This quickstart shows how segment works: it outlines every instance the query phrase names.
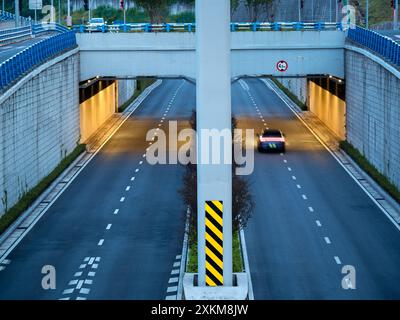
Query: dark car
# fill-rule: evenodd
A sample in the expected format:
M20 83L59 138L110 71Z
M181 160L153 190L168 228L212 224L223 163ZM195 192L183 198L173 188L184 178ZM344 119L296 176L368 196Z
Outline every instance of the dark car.
M285 138L283 133L279 130L265 129L262 134L258 134L258 150L259 152L268 151L274 151L285 152Z

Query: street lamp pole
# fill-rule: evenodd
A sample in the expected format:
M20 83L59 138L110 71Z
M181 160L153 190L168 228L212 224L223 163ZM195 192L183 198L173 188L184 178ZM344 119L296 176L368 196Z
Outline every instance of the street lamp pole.
M314 22L314 0L311 0L311 6L312 18L312 22Z
M212 286L232 286L233 282L232 265L232 163L231 82L231 50L230 17L230 0L202 0L196 2L196 39L197 47L196 51L197 61L196 97L197 149L197 193L198 227L198 283L199 287ZM218 137L210 138L212 132L218 132ZM220 146L216 146L210 140L218 141Z
M369 29L369 0L366 0L366 29Z
M15 0L15 26L18 27L20 26L20 18L19 1L17 0Z
M58 23L61 24L61 0L58 0Z
M72 26L71 10L71 7L70 0L67 0L67 25L68 27Z
M395 31L396 30L398 29L398 22L399 6L399 0L395 0L394 17L394 23L393 27Z
M298 0L298 21L301 22L301 0Z

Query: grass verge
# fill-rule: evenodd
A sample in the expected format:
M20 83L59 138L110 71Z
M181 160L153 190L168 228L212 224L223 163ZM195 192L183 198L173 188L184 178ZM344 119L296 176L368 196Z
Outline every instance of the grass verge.
M291 92L275 78L271 78L272 81L288 96L292 101L296 103L296 104L301 110L306 111L307 111L307 105L302 102Z
M124 111L129 105L131 105L134 100L148 87L153 84L156 80L155 78L143 78L137 80L137 89L130 99L118 108L118 112L120 113Z
M235 232L233 236L232 242L233 242L233 272L242 272L244 268L243 269L243 265L240 246L239 236L238 232ZM196 273L198 272L197 249L197 241L191 241L189 245L188 260L187 269L186 271L190 273Z
M80 144L74 149L72 153L65 157L55 169L47 176L43 179L33 188L29 191L25 193L15 205L6 211L4 215L0 219L0 235L33 203L40 195L61 173L86 149L86 145Z
M389 179L382 174L354 147L350 143L346 141L340 141L340 148L346 152L365 172L387 192L400 204L400 192L394 184L389 181Z

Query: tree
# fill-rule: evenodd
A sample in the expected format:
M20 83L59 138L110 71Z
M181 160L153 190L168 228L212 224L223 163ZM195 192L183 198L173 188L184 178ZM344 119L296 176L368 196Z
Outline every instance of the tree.
M261 14L267 11L269 7L272 7L273 5L274 0L245 0L245 4L248 10L251 22L255 22L259 19Z
M233 221L232 222L233 232L245 227L249 219L254 208L254 204L250 190L250 186L249 181L240 176L235 175L235 171L236 165L232 165L232 171L232 217ZM192 213L190 217L191 239L196 239L197 231L197 169L195 164L188 164L183 178L183 185L179 192L185 204L190 208ZM193 110L190 122L191 126L195 131L196 128L196 112ZM232 121L232 127L234 130L237 126L237 121L233 116Z
M236 12L239 6L240 2L240 0L231 0L231 17L232 19L235 12Z
M174 1L170 0L135 0L135 3L146 11L150 18L150 22L153 23L159 23L163 22L164 18L167 16L169 7Z

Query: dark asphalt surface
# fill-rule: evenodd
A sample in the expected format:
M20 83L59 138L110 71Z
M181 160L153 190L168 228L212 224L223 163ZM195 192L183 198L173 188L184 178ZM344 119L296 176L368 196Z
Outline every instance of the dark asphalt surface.
M400 232L295 116L276 94L258 79L246 79L250 93L269 127L281 129L286 135L288 143L286 155L255 153L255 171L250 177L256 204L256 210L245 231L250 266L255 299L400 299ZM251 99L239 83L235 83L233 93L233 111L239 121L239 128L256 128L258 132L264 127ZM356 290L343 290L341 284L343 276L341 270L344 265L353 265L356 271ZM336 264L335 256L339 257L341 265ZM329 238L330 245L325 241L325 237ZM315 212L309 211L310 206ZM317 219L322 226L317 225Z
M82 172L9 256L11 263L0 274L0 299L54 299L83 296L89 299L164 299L173 263L182 250L185 209L178 195L183 168L179 165L151 166L145 162L140 166L147 144L144 137L148 130L157 126L177 88L182 84L182 80L165 80L161 86L152 93ZM264 127L255 105L266 121L268 127L281 129L287 136L287 154L255 154L255 172L247 178L251 181L256 208L245 232L255 299L400 299L400 232L274 93L258 79L245 79L250 94L237 81L233 85L233 112L238 119L240 128L255 128L257 133ZM195 104L195 86L186 82L176 97L165 120L179 119L179 127L188 127L187 121ZM57 272L57 290L47 292L41 288L42 265L53 265ZM92 284L82 286L91 290L86 296L75 292L63 295L77 272L83 272L79 279L93 280ZM356 271L356 290L344 290L341 286L343 275L340 270L346 265L353 265ZM101 257L95 270L86 258ZM96 271L95 277L84 277L89 271ZM104 245L98 246L99 239L104 239ZM114 209L121 209L117 215L113 215ZM106 231L109 222L113 227ZM341 259L339 265L334 257ZM129 179L136 177L133 183Z
M186 210L178 194L183 168L179 165L149 165L143 157L148 145L145 138L148 130L156 128L174 93L183 81L179 80L167 80L153 92L133 114L57 200L42 218L9 256L11 263L0 274L0 299L50 299L86 297L92 299L166 299L168 282L176 256L181 254ZM179 126L189 126L183 119L188 119L195 104L195 90L192 84L185 82L166 117L166 121L179 119ZM41 286L42 277L41 270L44 265L53 265L57 270L57 290L44 291ZM67 284L75 279L92 280L92 284L82 286L91 290L87 295L78 294L76 289L73 293L63 295L64 290L72 288ZM93 269L85 260L86 257L100 257L97 268ZM74 278L75 272L83 272L82 276ZM94 277L87 276L89 271L96 272ZM103 246L97 246L100 239L104 239ZM113 215L115 209L119 209L119 214ZM106 230L107 224L112 224L111 229ZM125 197L125 202L120 202L121 197ZM126 186L131 186L130 190L126 192ZM80 270L81 264L87 265Z
M6 45L0 46L0 64L11 57L15 55L19 52L23 50L27 47L35 43L40 41L45 38L49 37L49 35L42 35L36 37L32 39L21 41Z

